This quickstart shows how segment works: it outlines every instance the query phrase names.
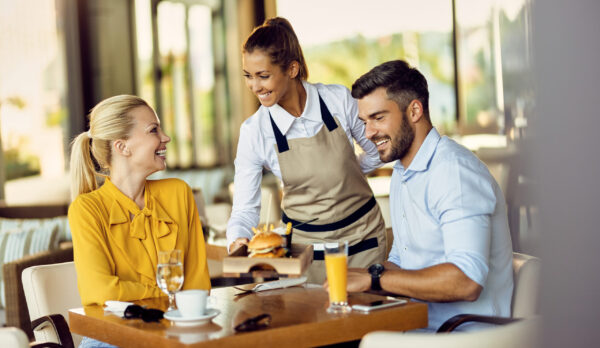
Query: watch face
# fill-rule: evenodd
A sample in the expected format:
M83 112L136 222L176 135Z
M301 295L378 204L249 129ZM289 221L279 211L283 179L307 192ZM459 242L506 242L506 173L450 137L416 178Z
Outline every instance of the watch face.
M384 266L380 264L374 264L369 267L368 272L372 275L380 275L384 270Z

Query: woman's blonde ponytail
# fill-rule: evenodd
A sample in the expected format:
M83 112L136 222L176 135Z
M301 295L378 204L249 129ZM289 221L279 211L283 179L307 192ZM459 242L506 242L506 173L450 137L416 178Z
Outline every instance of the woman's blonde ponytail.
M71 147L70 169L71 173L71 198L74 199L80 194L90 192L94 190L98 187L95 168L91 153L90 139L87 132L83 132L76 137L73 141Z

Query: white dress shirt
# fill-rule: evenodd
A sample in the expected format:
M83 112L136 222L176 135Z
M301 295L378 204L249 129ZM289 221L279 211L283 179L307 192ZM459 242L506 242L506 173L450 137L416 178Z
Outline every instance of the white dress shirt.
M420 269L443 263L453 263L468 277L484 288L479 297L474 303L465 301L442 303L429 303L429 330L436 330L446 320L457 314L478 314L509 317L513 287L512 246L508 225L506 206L502 192L484 164L470 151L447 137L441 137L433 127L408 168L404 168L401 162L397 161L392 176L390 192L391 219L394 237L389 260L404 269L413 270Z
M356 100L352 97L348 89L341 85L335 85L313 84L303 81L303 85L307 94L306 103L303 113L298 117L294 117L277 104L270 107L260 106L256 113L246 120L241 126L236 158L234 162L235 167L233 207L231 216L228 223L227 234L228 245L238 238L252 238L251 228L256 227L259 221L260 205L260 187L262 178L263 168L267 169L280 179L282 178L275 146L276 141L270 121L269 112L280 131L288 139L312 137L318 133L324 124L322 118L320 109L319 96L323 99L332 115L336 118L345 132L351 145L354 139L364 151L357 157L363 173L368 173L382 165L375 145L365 137L365 128L363 123L358 117L358 109ZM307 169L312 164L306 163Z

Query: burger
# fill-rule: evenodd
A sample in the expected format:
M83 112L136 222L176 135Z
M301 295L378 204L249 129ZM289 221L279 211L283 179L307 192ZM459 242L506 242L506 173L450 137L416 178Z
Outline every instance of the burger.
M287 250L281 246L284 244L284 238L278 234L273 232L261 232L256 234L248 244L248 250L249 254L248 257L261 258L278 258L282 257L286 254Z

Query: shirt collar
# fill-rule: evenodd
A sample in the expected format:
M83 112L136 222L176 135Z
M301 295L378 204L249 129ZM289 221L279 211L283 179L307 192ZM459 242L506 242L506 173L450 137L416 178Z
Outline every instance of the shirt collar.
M435 152L438 143L441 137L435 128L432 128L426 137L423 143L420 147L417 153L409 166L405 171L423 171L427 169L429 163ZM398 160L394 167L400 170L405 170L400 160Z
M111 180L107 177L102 187L105 190L107 190L114 200L110 210L109 222L111 225L129 222L129 211L133 216L143 213L152 216L158 220L168 223L173 223L173 221L166 211L152 195L149 189L148 182L145 185L145 207L143 210L138 207L136 203L124 194L113 184Z
M275 123L283 135L287 133L297 119L304 119L321 123L322 119L320 109L319 96L318 92L314 86L306 81L302 81L303 86L307 94L305 106L303 112L299 117L295 117L290 114L278 104L272 106L267 108L269 111Z

